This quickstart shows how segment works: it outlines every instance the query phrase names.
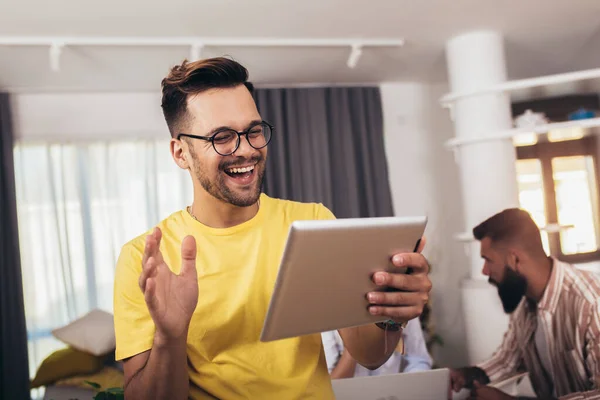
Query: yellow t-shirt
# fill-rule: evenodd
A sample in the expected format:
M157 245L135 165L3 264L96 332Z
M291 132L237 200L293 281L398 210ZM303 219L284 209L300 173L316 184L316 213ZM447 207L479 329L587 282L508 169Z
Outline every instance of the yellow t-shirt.
M321 204L293 202L271 198L262 193L258 213L251 220L234 227L223 229L210 228L196 221L185 211L176 212L158 224L163 234L160 248L166 262L175 273L179 273L181 260L181 241L187 235L194 235L197 245L197 265L199 288L199 300L190 325L187 342L188 368L191 386L190 395L191 399L298 399L303 398L334 399L320 334L263 343L259 339L275 282L290 224L296 220L331 219L334 215ZM155 328L138 284L146 233L126 244L121 251L115 274L114 313L116 337L116 359L124 359L148 350L152 347Z

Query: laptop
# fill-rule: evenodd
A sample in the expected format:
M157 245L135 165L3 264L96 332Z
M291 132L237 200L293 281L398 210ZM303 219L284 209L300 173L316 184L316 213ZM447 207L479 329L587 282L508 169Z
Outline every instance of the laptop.
M450 377L450 370L445 368L426 371L377 376L349 378L332 380L333 389L337 400L448 400Z

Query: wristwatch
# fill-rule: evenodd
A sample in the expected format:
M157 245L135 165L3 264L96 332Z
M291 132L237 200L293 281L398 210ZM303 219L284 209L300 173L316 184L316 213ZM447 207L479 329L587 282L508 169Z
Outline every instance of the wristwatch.
M400 323L390 319L390 320L385 321L376 323L377 326L382 329L388 331L398 331L402 329L402 330L406 328L408 322L407 321Z

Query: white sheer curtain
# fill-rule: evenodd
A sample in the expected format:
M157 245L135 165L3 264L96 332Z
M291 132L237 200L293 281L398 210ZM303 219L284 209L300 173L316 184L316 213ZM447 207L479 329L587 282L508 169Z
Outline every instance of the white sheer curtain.
M191 203L193 196L188 173L179 169L170 157L168 140L152 140L69 144L61 143L18 143L14 150L16 175L18 211L26 313L29 341L30 368L32 376L42 360L53 351L65 346L53 338L50 331L66 324L95 308L103 309L112 313L114 266L122 245L142 233L167 216Z

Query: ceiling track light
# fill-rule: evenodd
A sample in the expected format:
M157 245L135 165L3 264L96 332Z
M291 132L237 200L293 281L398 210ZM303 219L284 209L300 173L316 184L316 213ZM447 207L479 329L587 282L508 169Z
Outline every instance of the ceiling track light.
M384 47L395 48L402 47L405 43L403 38L388 39L326 38L216 38L194 37L84 37L80 36L68 37L46 37L0 36L0 46L50 46L50 65L53 71L60 71L60 59L64 46L81 46L96 47L100 46L159 47L165 46L182 47L188 47L191 60L199 60L202 56L203 49L208 46L229 47L349 47L351 50L347 62L347 67L352 69L356 67L363 53L363 49L367 47Z
M203 44L192 44L190 50L190 61L197 61L201 59L202 57Z
M50 67L52 71L56 72L60 72L60 58L64 47L64 43L60 42L53 42L50 47L49 51Z
M362 45L358 44L353 44L351 48L351 50L347 63L348 68L353 69L355 68L362 54Z

